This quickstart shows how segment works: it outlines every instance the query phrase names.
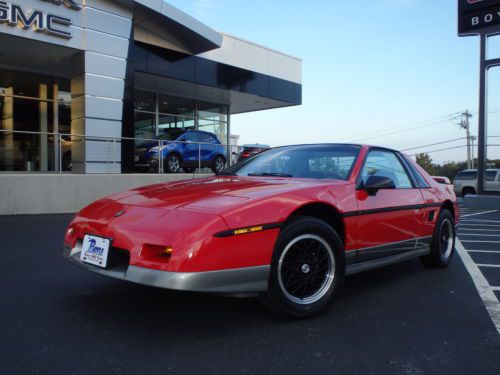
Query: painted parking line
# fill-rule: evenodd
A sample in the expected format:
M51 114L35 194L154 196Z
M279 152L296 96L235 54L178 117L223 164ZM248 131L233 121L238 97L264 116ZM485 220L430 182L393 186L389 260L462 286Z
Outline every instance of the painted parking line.
M499 334L500 334L500 303L495 293L495 289L491 287L479 268L473 260L458 238L456 239L456 249L470 275L487 310Z
M470 253L496 253L500 254L500 250L473 250L465 249Z
M491 210L487 211L474 213L463 215L461 216L464 218L468 217L475 216L483 214L492 213L497 212L497 210Z
M491 243L500 244L500 241L492 241L494 240L490 241L478 240L461 240L461 242L470 243Z
M491 286L491 289L494 291L500 291L500 287L496 286Z
M500 226L499 229L492 229L474 228L460 228L457 230L465 232L473 231L478 232L476 231L489 232L500 232Z
M477 264L478 267L485 267L496 268L500 268L500 265L496 264Z
M462 221L457 225L464 226L469 226L494 227L500 227L500 224L494 223L482 223L470 221L464 220L466 221Z
M496 220L478 219L462 219L464 222L469 223L482 223L486 224L493 223L500 223L500 221Z
M462 233L462 236L473 236L490 237L500 237L500 234L493 234L475 233Z

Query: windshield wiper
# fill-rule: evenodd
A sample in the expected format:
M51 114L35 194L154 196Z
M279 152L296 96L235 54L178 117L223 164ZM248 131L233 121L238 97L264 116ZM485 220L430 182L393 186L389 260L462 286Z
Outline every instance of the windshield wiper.
M290 174L282 173L270 173L266 172L258 173L260 172L256 172L252 173L249 173L248 176L264 176L281 177L294 177Z

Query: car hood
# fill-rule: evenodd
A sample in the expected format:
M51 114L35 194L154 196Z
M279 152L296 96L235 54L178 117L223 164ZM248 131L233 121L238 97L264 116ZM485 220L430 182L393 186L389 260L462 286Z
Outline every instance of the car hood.
M264 198L289 191L325 184L326 185L343 184L345 181L322 180L283 178L220 176L216 176L200 179L194 179L170 183L152 185L109 196L109 199L116 201L124 205L129 205L154 208L175 209L181 207L192 209L211 210L220 209L242 203L251 199Z

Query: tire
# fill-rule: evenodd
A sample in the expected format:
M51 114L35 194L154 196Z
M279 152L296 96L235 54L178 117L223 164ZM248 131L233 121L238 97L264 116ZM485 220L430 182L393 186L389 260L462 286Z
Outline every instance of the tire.
M475 189L471 187L467 187L463 188L462 193L463 198L466 195L475 195L476 193Z
M421 262L426 266L436 268L444 268L449 265L455 251L455 235L456 233L453 215L446 209L442 209L437 220L431 244L431 249L430 254L420 257Z
M270 309L283 315L304 318L316 315L327 307L342 284L345 276L345 256L342 242L336 231L323 221L315 218L303 217L289 223L283 228L276 242L271 264L267 293L261 295L261 299Z
M212 170L214 173L218 173L225 169L225 158L219 155L214 159L212 166Z
M194 173L196 169L197 168L187 167L183 167L183 171L186 173Z
M175 153L171 153L165 158L163 167L166 172L169 173L177 173L180 171L181 163L180 157L176 154Z

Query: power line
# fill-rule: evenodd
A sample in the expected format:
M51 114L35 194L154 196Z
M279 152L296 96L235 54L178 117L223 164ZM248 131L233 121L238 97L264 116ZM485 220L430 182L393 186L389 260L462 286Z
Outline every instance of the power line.
M408 151L423 148L437 145L447 143L454 142L460 140L467 139L464 137L460 137L462 138L458 138L440 142L429 144L421 146L414 147L401 150L402 151Z
M456 124L454 121L459 117L463 115L462 111L457 112L428 119L409 123L394 127L383 129L382 130L378 129L371 131L366 132L351 136L350 141L353 142L357 142L369 139L377 138L408 131L416 129L441 123L441 122L450 121L454 124ZM490 114L500 113L500 109L496 108L493 108L487 112ZM479 113L475 110L468 113ZM376 135L371 136L374 132ZM419 125L414 127L413 125ZM409 126L412 128L407 128Z
M467 147L467 145L460 145L462 146L458 146L446 148L436 150L426 151L424 152L427 153L433 153L447 150L456 149L460 148ZM420 154L421 153L416 153L409 156L415 156Z
M361 137L364 139L371 134L383 132L384 133L389 132L393 130L401 131L402 128L411 127L415 125L420 125L425 126L432 125L427 123L432 122L433 125L436 121L441 120L440 122L446 120L450 117L456 115L455 113L448 115L444 115L428 119L409 123L401 125L394 127L383 129L382 130L378 129L372 131L361 133L356 134L358 135L353 135L352 138L357 139Z
M445 122L447 121L447 119L443 119L445 120L436 121L418 126L413 127L409 128L401 129L397 131L389 132L384 132L381 134L379 133L378 135L361 138L355 139L351 142L355 142L366 141L364 140L379 138L388 136L405 132L430 126Z

